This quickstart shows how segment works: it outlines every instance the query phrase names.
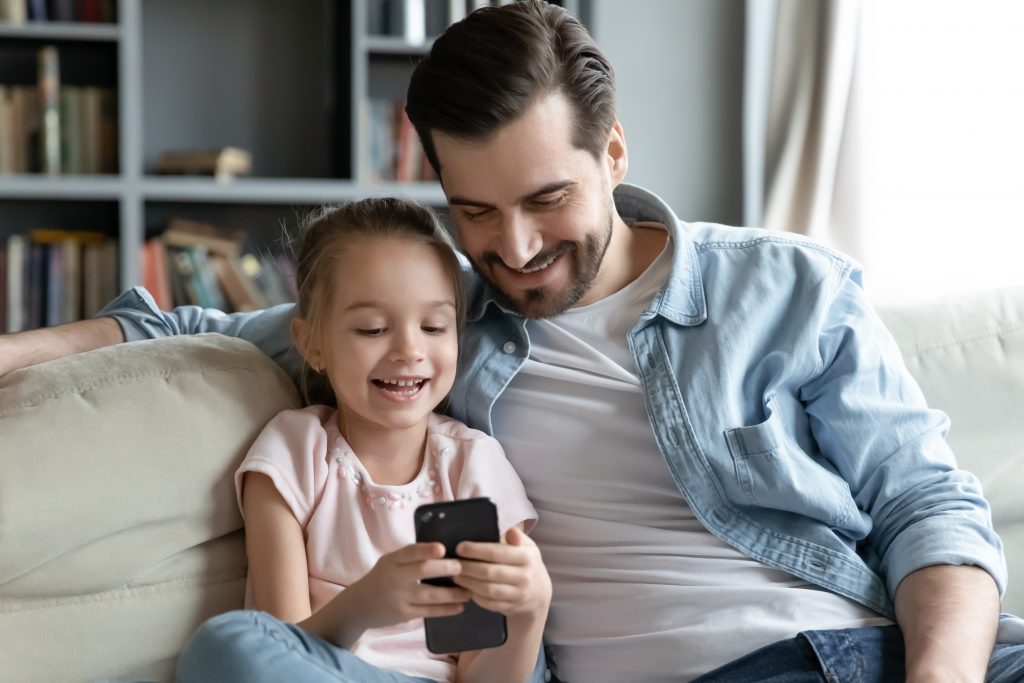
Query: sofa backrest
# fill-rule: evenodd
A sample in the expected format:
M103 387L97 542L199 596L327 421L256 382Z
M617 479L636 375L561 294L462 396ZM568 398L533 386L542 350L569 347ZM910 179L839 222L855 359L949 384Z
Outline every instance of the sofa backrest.
M299 402L294 386L279 368L247 342L210 335L118 345L16 372L0 380L0 644L0 679L7 681L89 681L120 676L143 680L172 680L177 653L197 625L213 614L241 607L245 580L245 553L241 518L234 499L233 473L260 430L274 414Z

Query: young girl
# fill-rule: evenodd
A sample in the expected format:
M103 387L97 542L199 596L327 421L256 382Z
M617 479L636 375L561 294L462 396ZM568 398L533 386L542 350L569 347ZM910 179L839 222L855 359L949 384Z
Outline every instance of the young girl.
M369 199L322 211L305 226L297 263L298 317L291 325L294 341L305 361L302 388L308 403L324 403L278 414L262 431L235 475L238 499L245 521L249 569L245 610L227 613L205 622L178 659L179 681L511 681L544 680L541 638L550 598L550 582L537 549L524 533L537 516L496 440L434 411L452 387L458 355L457 342L465 305L459 264L430 210L398 199ZM415 544L413 512L422 503L487 496L497 505L504 543L461 543L458 559L445 559L442 544ZM508 639L500 648L436 656L426 649L422 618L458 614L467 600L506 615ZM421 579L452 575L457 587L432 586Z

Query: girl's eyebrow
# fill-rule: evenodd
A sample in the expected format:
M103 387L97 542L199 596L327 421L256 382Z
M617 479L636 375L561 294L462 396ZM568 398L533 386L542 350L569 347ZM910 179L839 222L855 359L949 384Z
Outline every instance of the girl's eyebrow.
M386 304L378 301L358 301L351 304L344 309L344 312L360 309L375 309L386 308ZM437 308L447 306L455 308L454 302L449 299L430 301L424 306L428 308Z

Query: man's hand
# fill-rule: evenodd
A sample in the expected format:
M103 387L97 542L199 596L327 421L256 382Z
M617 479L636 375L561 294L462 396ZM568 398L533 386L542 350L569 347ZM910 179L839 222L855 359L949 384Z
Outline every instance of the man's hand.
M911 573L900 583L895 596L896 615L905 640L907 682L952 683L984 681L998 626L999 598L995 583L985 570L972 566L937 565L923 568Z
M473 601L481 607L510 616L527 615L543 620L546 616L552 593L551 582L536 544L518 528L511 528L507 534L505 543L461 542L455 550L462 559L462 571L454 577L455 583L467 589Z

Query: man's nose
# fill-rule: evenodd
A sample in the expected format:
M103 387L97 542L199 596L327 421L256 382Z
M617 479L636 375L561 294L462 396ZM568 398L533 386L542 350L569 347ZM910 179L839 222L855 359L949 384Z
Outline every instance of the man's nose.
M536 220L520 211L514 211L509 213L504 217L500 227L499 244L498 253L504 263L511 268L521 269L542 250L543 238Z

